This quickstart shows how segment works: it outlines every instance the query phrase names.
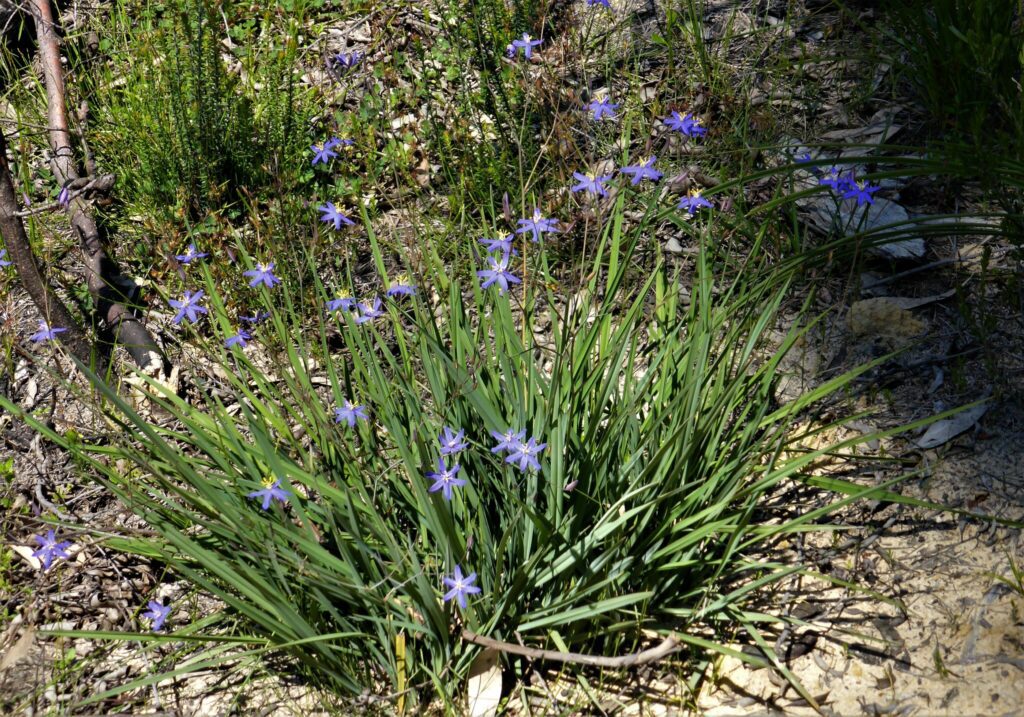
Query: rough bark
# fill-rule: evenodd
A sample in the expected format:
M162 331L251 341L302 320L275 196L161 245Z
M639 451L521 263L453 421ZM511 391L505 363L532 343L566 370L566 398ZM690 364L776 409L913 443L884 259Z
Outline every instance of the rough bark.
M87 282L107 339L125 347L138 365L147 372L157 374L166 370L166 359L148 331L125 304L129 299L123 289L133 285L121 275L115 263L106 255L100 232L84 197L72 195L66 207L70 222L78 237L88 277ZM36 30L47 95L49 143L52 151L51 168L61 186L69 186L81 180L74 158L65 103L65 95L58 40L49 0L32 0L31 8Z

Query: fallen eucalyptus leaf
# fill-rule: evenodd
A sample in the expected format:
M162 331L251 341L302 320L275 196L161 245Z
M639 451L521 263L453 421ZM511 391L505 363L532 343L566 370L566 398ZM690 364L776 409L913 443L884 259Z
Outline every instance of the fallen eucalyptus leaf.
M936 447L945 443L974 426L987 410L988 406L983 404L962 412L950 418L939 421L931 425L927 430L915 443L919 448L928 449Z

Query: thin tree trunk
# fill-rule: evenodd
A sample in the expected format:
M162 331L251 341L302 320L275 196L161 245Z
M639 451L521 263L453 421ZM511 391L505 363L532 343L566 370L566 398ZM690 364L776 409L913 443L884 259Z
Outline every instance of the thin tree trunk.
M68 204L67 210L71 225L78 236L88 277L88 286L102 323L101 328L113 342L123 345L142 369L154 375L166 371L166 359L148 331L124 303L127 298L121 288L133 285L122 276L114 262L106 255L100 233L86 200L81 197L73 197ZM49 0L31 0L32 13L36 29L47 94L49 141L52 151L51 168L59 183L64 187L79 178L72 147L65 104L65 95L58 40Z

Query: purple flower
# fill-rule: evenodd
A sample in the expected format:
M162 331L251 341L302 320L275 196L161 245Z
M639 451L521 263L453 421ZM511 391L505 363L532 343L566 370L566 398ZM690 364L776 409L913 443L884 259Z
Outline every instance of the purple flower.
M505 433L500 433L496 431L491 431L491 435L500 443L491 449L491 453L499 453L503 451L514 451L521 443L525 439L526 429L517 432L510 427Z
M482 279L481 288L485 290L496 283L499 289L499 294L504 294L509 288L509 284L517 284L522 283L520 279L512 274L508 269L509 258L509 254L504 254L499 261L492 256L486 257L490 265L490 269L477 272L478 277Z
M689 194L685 197L681 198L677 206L678 209L686 209L691 216L695 214L697 210L702 207L707 207L709 208L713 206L711 202L704 198L699 190L691 190Z
M37 536L33 536L34 539L41 547L33 552L32 556L40 560L42 564L44 571L49 569L56 558L68 559L70 557L66 551L72 544L66 541L58 542L56 538L54 529L49 529L45 537Z
M332 137L329 141L324 144L325 148L332 149L340 146L344 146L346 147L351 146L354 144L353 140L346 138Z
M389 282L389 287L385 293L388 297L393 297L401 295L416 295L416 286L412 283L408 274L402 274Z
M251 499L261 498L262 502L261 509L265 511L269 509L271 502L275 499L283 503L286 502L290 493L280 487L280 480L273 480L272 483L269 479L263 483L264 487L260 490L251 492L246 496Z
M537 444L535 437L531 437L528 442L519 441L514 447L506 458L505 462L515 465L518 461L521 472L526 472L528 467L537 470L541 468L537 458L540 452L546 447L546 443Z
M587 0L588 7L597 6L595 5L600 5L608 9L612 9L609 0Z
M529 34L524 32L521 37L521 39L513 40L507 49L507 53L511 58L518 50L522 49L525 59L531 60L533 48L541 44L543 40L533 40Z
M341 408L334 408L335 420L336 424L346 420L349 427L353 427L357 424L357 419L365 421L369 419L365 406L355 404L351 401L346 400Z
M573 172L573 175L580 183L571 188L571 192L587 191L595 194L599 196L607 196L607 192L602 183L611 179L611 175L604 175L600 176L588 174L584 174L577 172Z
M57 201L62 207L67 208L70 202L70 192L67 186L63 186L61 190L58 195Z
M466 448L469 444L464 440L465 431L461 428L456 434L449 426L444 426L442 434L439 438L440 450L441 455L451 455Z
M673 111L669 117L664 118L664 122L668 127L681 133L685 136L690 137L703 136L707 132L706 128L702 127L700 120L690 113L681 116L677 111Z
M149 611L142 614L142 617L152 621L151 630L155 632L161 630L166 619L172 610L171 606L163 606L160 602L151 600L147 605Z
M7 249L0 249L0 267L6 267L12 265L12 262L5 259L7 253Z
M874 204L872 194L882 188L877 185L873 185L866 181L850 181L842 196L843 199L856 199L857 207L867 204Z
M252 335L244 329L239 328L238 332L234 335L228 338L225 342L225 347L230 348L236 345L240 345L243 347L247 346L247 341L251 339Z
M515 235L510 234L503 238L493 239L482 238L477 241L483 244L488 252L496 252L500 251L505 254L519 255L518 253L512 246L512 241Z
M332 202L327 202L317 209L322 212L321 221L327 223L333 223L336 230L340 230L343 225L354 225L355 222L339 211Z
M448 501L452 500L452 491L453 487L459 487L465 485L468 481L454 477L460 469L458 463L450 468L446 464L444 458L440 457L438 460L438 472L428 472L425 476L435 480L434 484L430 486L429 492L433 492L442 491L444 499Z
M312 161L312 165L314 166L318 163L322 163L326 164L330 159L339 156L333 149L334 145L330 142L325 142L323 148L320 148L315 145L311 145L311 149L315 155Z
M187 264L196 259L207 257L209 253L197 252L196 248L194 244L190 244L186 252L181 255L175 255L175 258L182 263Z
M481 592L480 588L473 585L477 577L476 572L472 573L468 576L463 576L460 566L456 565L454 568L454 572L451 578L443 577L443 582L445 586L451 588L443 597L443 601L447 602L453 599L457 600L458 604L462 609L466 609L467 605L466 595L477 594Z
M203 307L198 305L198 301L202 299L204 292L201 290L194 293L186 291L181 300L176 300L172 299L168 302L171 307L179 310L171 322L176 325L180 323L186 315L191 323L196 323L199 319L198 314L206 314L209 312Z
M333 69L342 74L346 73L354 69L362 60L364 56L363 52L356 51L351 53L339 53L329 58L327 63L330 69Z
M381 308L382 303L380 297L375 297L372 308L365 303L359 303L358 308L360 315L355 319L356 323L360 325L366 323L383 315Z
M338 310L349 311L355 308L357 303L355 298L346 289L340 289L336 294L336 298L329 300L326 305L328 311L333 312Z
M652 181L657 181L661 179L663 175L660 171L654 169L653 166L657 158L652 156L645 161L638 165L632 165L620 168L621 173L632 175L631 184L635 186L639 184L643 179L649 179Z
M604 115L611 119L617 119L614 111L621 105L610 103L608 97L600 100L594 99L586 106L587 110L593 113L592 120L600 120ZM604 1L605 6L611 8L607 4L607 0Z
M841 167L831 166L824 174L819 177L819 185L829 186L833 191L840 193L845 193L854 183L852 172L848 171L845 173Z
M248 285L251 287L255 287L262 283L269 288L273 288L281 280L272 273L275 263L270 262L265 264L261 263L257 264L255 269L250 270L243 273L244 276L253 278Z
M794 158L795 163L799 165L809 165L808 170L816 176L821 176L821 170L813 164L813 159L810 153L807 152Z
M67 331L67 328L50 328L46 321L39 321L39 331L31 336L30 340L36 343L44 341L56 340L58 333Z
M539 208L535 208L531 217L523 219L519 219L517 223L519 227L515 233L531 233L533 242L539 242L542 233L558 232L559 219L544 218Z
M251 324L257 324L261 323L270 316L270 312L258 312L252 316L238 316L239 320Z

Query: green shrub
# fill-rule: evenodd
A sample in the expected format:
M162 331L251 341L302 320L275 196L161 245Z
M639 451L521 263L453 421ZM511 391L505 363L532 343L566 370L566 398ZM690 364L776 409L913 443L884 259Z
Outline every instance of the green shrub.
M248 80L243 84L238 71L227 71L220 39L224 22L215 4L205 0L174 0L166 5L148 7L138 13L126 2L113 11L113 21L122 33L105 46L112 59L103 86L97 87L94 114L104 118L96 131L95 144L100 165L118 174L120 198L165 216L177 215L191 221L286 181L279 170L296 166L296 155L305 149L303 117L306 110L298 95L292 70L297 59L295 36L302 25L294 21L287 36L275 46L258 37L239 38L251 45L239 62Z

